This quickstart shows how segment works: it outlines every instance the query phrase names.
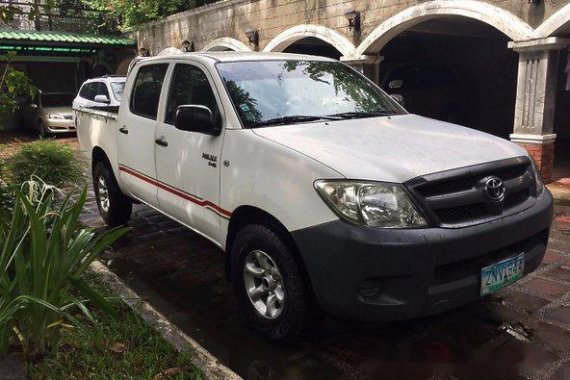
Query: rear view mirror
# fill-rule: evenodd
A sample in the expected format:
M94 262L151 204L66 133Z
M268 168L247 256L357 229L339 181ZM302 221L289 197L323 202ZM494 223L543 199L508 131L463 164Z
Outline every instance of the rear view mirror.
M218 136L221 132L221 128L215 125L213 114L208 107L200 105L182 105L177 107L175 117L175 127L180 130L187 131L196 132L214 136Z
M391 89L398 89L402 88L403 84L403 80L392 80L388 83L388 87Z
M94 101L98 103L103 103L107 104L111 102L110 101L108 97L106 95L100 94L95 96Z

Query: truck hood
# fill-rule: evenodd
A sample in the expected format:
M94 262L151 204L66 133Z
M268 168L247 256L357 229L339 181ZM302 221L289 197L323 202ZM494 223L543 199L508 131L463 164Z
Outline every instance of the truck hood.
M400 183L421 175L503 159L526 155L526 150L506 140L488 134L464 127L415 115L397 115L399 116L366 118L261 128L252 130L257 135L288 147L316 160L340 173L344 177L352 179L374 180Z
M43 107L42 109L44 113L58 113L64 115L69 115L73 114L71 106L54 106L52 107Z

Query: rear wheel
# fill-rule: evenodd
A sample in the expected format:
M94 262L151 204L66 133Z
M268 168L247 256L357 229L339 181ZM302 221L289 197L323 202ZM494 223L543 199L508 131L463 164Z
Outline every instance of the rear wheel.
M232 262L232 277L237 298L245 321L255 329L259 331L268 339L280 342L289 342L298 338L303 331L314 326L314 322L318 313L311 290L301 274L301 270L294 258L293 253L279 233L265 226L255 224L246 226L239 231L230 251Z
M98 206L99 212L105 223L111 226L117 226L126 224L131 217L132 209L132 201L122 193L108 165L102 162L98 162L93 171L93 184L97 206Z

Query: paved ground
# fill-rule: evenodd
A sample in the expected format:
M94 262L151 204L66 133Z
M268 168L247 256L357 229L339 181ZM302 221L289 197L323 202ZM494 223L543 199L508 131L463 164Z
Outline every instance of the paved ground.
M328 320L323 329L311 335L298 345L284 348L269 344L241 324L230 285L223 279L223 254L208 241L145 206L136 206L132 221L133 233L117 245L116 250L105 257L110 267L118 273L139 293L176 324L201 343L224 363L247 379L509 379L570 379L570 207L557 206L555 222L545 260L536 272L507 289L484 301L435 317L398 324L364 325ZM85 211L84 220L94 226L102 225L92 202Z

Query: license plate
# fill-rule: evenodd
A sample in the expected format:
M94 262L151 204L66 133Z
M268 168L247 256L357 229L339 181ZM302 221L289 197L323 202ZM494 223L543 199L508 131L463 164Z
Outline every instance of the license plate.
M481 272L481 287L480 291L482 296L492 294L522 278L524 271L524 253L518 254L518 256L503 260L494 264L483 268Z

